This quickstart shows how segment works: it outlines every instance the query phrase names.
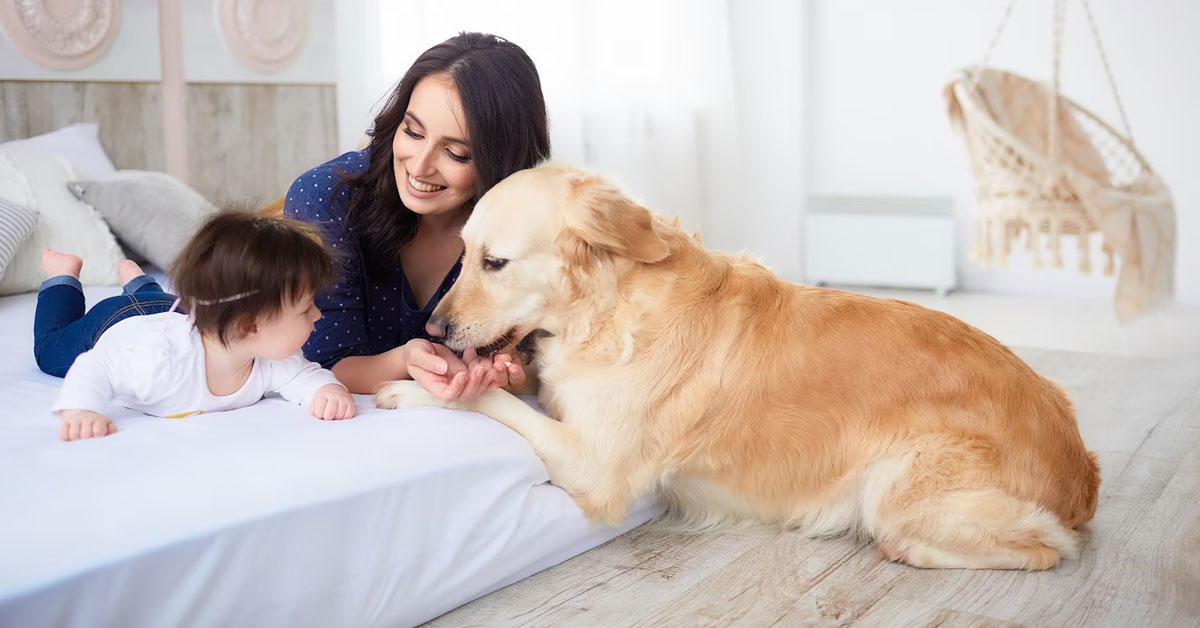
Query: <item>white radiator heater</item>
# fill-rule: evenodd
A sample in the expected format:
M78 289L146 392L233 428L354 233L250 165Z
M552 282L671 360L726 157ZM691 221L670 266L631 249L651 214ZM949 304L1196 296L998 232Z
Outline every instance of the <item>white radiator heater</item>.
M805 281L813 285L837 285L933 289L941 296L956 287L955 235L953 201L946 198L819 196L809 198L805 224Z

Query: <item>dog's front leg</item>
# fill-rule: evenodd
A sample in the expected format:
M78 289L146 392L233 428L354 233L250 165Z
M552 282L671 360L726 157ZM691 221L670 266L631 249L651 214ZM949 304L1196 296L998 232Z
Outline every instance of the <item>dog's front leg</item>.
M598 450L584 441L579 434L570 427L538 412L512 394L500 389L490 389L472 402L443 403L412 380L386 382L375 395L376 406L382 408L417 407L444 407L479 412L514 430L526 440L545 465L551 482L569 493L589 518L616 525L625 518L632 496L631 483L645 484L631 481L633 469L622 463L626 456Z
M485 415L508 427L522 436L531 446L546 466L552 483L569 491L574 484L570 477L573 465L580 457L582 445L578 434L567 426L537 411L512 394L502 389L489 389L473 402L468 409Z
M443 407L478 412L497 421L518 433L528 442L546 466L551 482L571 492L574 485L572 467L581 457L581 443L578 435L565 425L538 412L510 393L501 389L489 389L473 401L447 403L438 399L413 380L386 382L374 395L375 405L382 408L423 407Z
M599 437L591 438L575 429L572 422L560 422L538 412L505 390L491 389L474 401L472 409L495 419L523 436L545 464L552 483L568 492L590 519L616 525L624 521L633 499L653 489L659 470L657 463L640 455L640 443L624 438ZM616 422L614 417L602 417L596 420L580 422L585 425L604 425Z
M489 389L473 401L444 402L438 399L413 380L391 381L381 386L374 396L376 406L382 408L441 407L479 412L505 425L526 439L545 463L555 484L562 486L556 479L556 471L564 467L569 461L578 459L580 446L578 435L560 422L538 412L515 396L502 389Z

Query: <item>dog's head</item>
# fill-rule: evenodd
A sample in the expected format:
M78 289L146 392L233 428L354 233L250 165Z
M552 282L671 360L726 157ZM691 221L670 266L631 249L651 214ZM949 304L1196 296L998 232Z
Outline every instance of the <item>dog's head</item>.
M453 288L445 295L431 317L427 330L434 336L444 336L447 346L458 351L474 348L483 356L537 329L556 331L556 315L579 296L579 276L595 273L618 273L632 265L658 263L670 254L659 225L648 210L633 201L610 182L593 173L557 164L549 164L513 174L492 188L480 200L462 232L465 248L462 271Z

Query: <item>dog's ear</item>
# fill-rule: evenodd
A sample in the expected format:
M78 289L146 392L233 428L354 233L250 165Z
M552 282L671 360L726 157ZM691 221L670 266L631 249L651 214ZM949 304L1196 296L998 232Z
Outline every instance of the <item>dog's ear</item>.
M581 173L568 181L571 187L563 217L565 228L559 242L565 253L576 264L582 264L603 254L626 258L638 262L651 264L659 262L669 255L669 247L659 232L651 212L632 200L613 184L596 175Z

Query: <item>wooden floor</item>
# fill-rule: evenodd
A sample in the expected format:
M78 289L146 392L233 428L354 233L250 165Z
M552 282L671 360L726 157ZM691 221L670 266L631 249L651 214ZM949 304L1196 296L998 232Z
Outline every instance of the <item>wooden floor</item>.
M1029 349L1018 351L1036 370L1066 386L1076 404L1085 443L1100 455L1103 481L1099 509L1081 559L1041 573L917 569L878 560L871 545L846 539L819 540L763 528L686 537L640 528L568 561L448 613L427 624L441 628L464 626L831 626L1200 626L1200 359L1152 359L1093 355Z

